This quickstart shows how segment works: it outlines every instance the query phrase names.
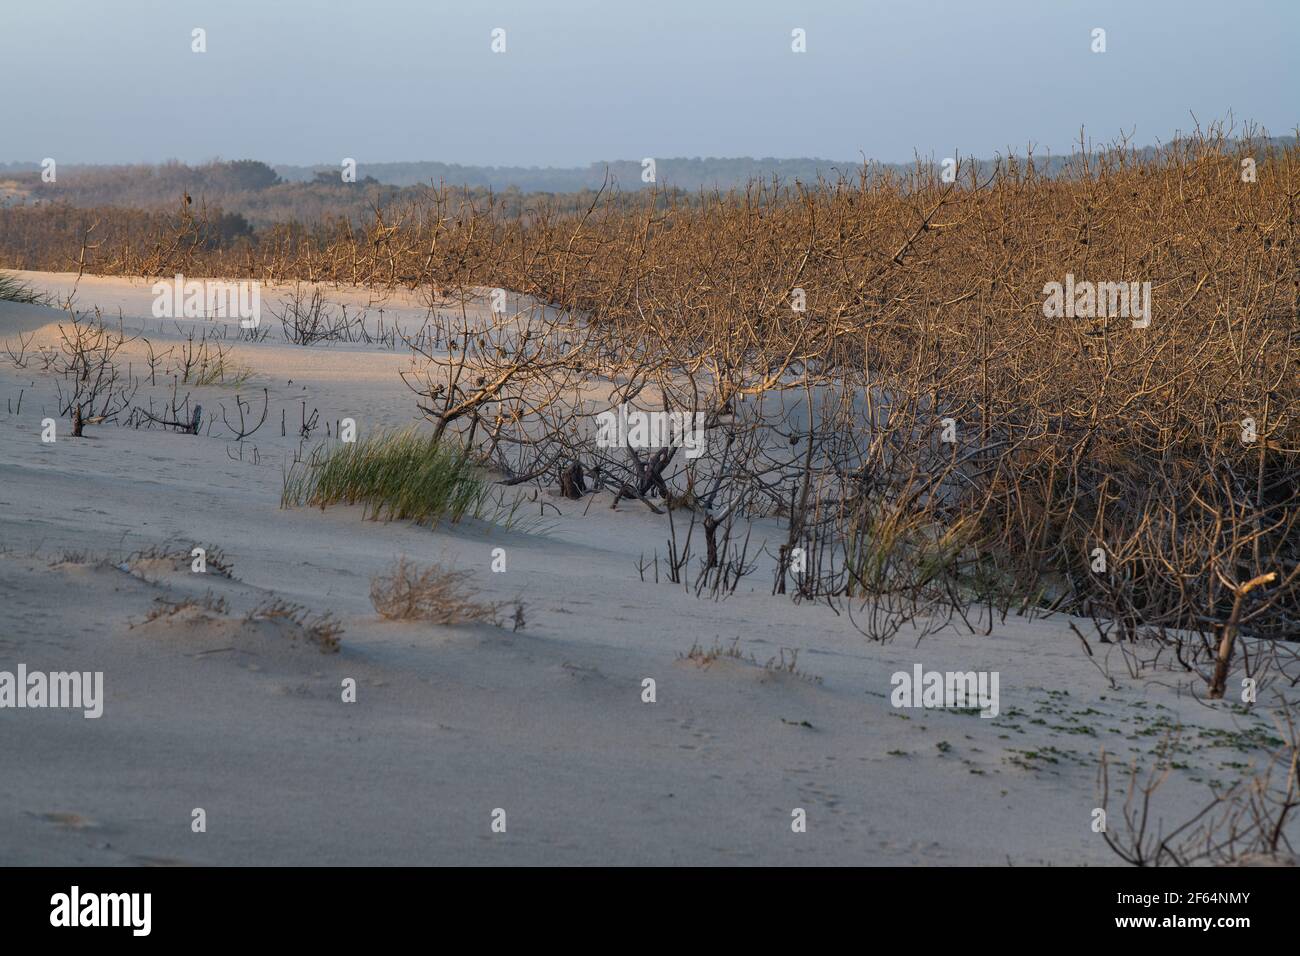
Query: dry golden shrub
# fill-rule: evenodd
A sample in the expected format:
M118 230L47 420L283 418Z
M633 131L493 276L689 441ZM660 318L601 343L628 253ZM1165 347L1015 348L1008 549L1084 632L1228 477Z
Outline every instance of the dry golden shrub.
M471 623L498 623L500 604L476 600L477 589L468 583L472 572L447 568L438 563L422 569L401 556L389 571L372 576L370 593L373 606L380 615L391 620L426 620L443 626Z
M754 181L746 189L687 196L659 189L625 195L606 189L578 208L558 200L516 215L502 201L431 188L409 203L382 207L368 222L325 229L289 222L237 243L208 242L203 210L147 219L130 210L0 209L0 264L133 275L210 275L423 289L430 297L430 321L400 343L413 362L403 375L437 440L454 437L510 484L552 485L575 472L618 500L676 502L713 521L719 554L706 571L728 568L728 534L742 539L749 520L777 516L784 524L773 590L801 601L854 602L854 625L883 640L907 619L952 620L983 630L1010 614L1067 612L1091 616L1120 639L1152 629L1178 642L1186 666L1198 666L1231 635L1288 640L1300 631L1300 142L1215 124L1148 152L1120 140L1105 149L1079 147L1063 168L1026 155L961 167L952 182L931 162L905 173L874 168L816 183ZM596 377L620 383L617 399L703 415L708 447L696 461L603 448L583 436L592 410L573 400ZM1108 289L1107 307L1060 312L1048 306L1049 289L1079 282ZM534 303L486 315L463 307L487 288L509 289ZM1123 284L1148 291L1143 320L1109 303ZM416 615L415 573L378 589ZM795 547L808 559L798 577L786 567Z

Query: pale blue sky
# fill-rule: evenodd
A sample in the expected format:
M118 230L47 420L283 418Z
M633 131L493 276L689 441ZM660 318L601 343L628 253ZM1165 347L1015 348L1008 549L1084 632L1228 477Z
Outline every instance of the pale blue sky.
M1284 136L1300 122L1300 3L1295 0L899 0L654 0L363 0L4 0L0 27L0 82L7 98L0 161L54 158L67 163L254 158L287 163L423 160L499 165L583 165L598 160L682 156L762 156L905 160L914 153L987 155L1031 142L1065 152L1082 124L1097 141L1128 129L1143 146L1231 110ZM496 56L489 49L491 29L506 28L508 53ZM190 30L207 29L208 53L190 53ZM1108 52L1090 53L1092 28L1106 28ZM790 30L807 30L808 53L791 53Z

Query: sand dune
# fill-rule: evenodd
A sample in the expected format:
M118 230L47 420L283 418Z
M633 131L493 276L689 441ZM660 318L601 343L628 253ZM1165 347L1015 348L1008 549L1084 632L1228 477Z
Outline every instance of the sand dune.
M1235 780L1266 754L1270 712L1203 706L1187 673L1163 667L1132 680L1114 648L1094 647L1108 681L1063 620L998 622L986 637L948 629L915 644L906 631L888 645L869 644L842 615L770 595L770 577L757 572L727 601L700 600L678 585L641 581L636 560L664 544L665 520L646 510L546 497L546 524L508 529L473 520L437 529L363 520L360 508L281 509L281 472L300 444L293 431L300 408L327 421L350 416L370 427L418 421L413 399L398 377L402 354L356 344L303 349L272 339L232 347L252 376L237 388L189 388L217 420L241 398L269 402L268 423L239 449L226 435L90 425L85 438L41 443L41 419L57 416L54 380L33 362L19 369L0 352L0 669L103 671L106 700L101 719L59 709L0 710L0 860L12 864L779 864L1110 864L1117 861L1091 827L1100 747L1122 759L1148 759L1170 725L1185 725L1186 752L1161 795L1169 822L1199 810L1210 782ZM443 626L383 620L370 605L369 579L400 555L470 569L487 599L525 602L526 627ZM28 273L23 278L49 291L139 331L155 345L176 345L196 322L154 320L148 282ZM891 675L919 664L930 670L999 672L999 716L892 707ZM0 303L0 340L56 344L59 309ZM275 599L335 617L344 629L336 653L318 644L303 625L254 613ZM232 572L195 574L182 558L131 556L149 548L188 554L193 545L222 549ZM417 322L424 309L412 296L383 304L390 320ZM122 352L139 376L148 350L139 338ZM331 299L376 309L365 292L327 291ZM496 547L508 555L506 573L490 570ZM791 831L794 809L806 810L807 832ZM192 832L193 809L206 811L207 832ZM642 702L644 679L655 680L656 702ZM506 833L491 830L496 809L506 810ZM345 680L356 681L356 703L342 701Z

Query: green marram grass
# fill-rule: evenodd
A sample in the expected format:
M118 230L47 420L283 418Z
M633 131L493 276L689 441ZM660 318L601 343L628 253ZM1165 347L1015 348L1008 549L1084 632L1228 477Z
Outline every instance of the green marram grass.
M480 516L489 497L487 486L477 473L469 456L461 447L420 434L416 427L392 431L382 431L354 443L332 443L318 448L304 461L294 464L285 475L281 506L309 505L324 508L335 504L364 505L366 517L375 520L409 520L432 526L445 519L455 523L467 515Z
M30 286L11 275L0 272L0 300L34 304L47 304L48 296L33 290Z
M229 362L223 357L211 362L204 361L193 379L195 386L213 386L238 388L248 383L254 373L250 367Z

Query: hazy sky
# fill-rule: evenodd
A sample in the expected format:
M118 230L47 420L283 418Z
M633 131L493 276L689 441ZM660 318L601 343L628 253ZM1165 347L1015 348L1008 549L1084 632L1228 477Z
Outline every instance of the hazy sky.
M0 0L0 81L6 98L0 161L119 162L253 158L286 163L423 160L495 165L583 165L597 160L681 156L759 156L905 160L914 153L987 155L1032 141L1041 149L1068 150L1081 125L1099 142L1125 129L1143 146L1232 111L1283 136L1300 122L1300 3L1295 0L698 0L357 0ZM206 28L208 53L191 53L192 28ZM791 52L791 29L807 30L807 53ZM1091 53L1091 30L1106 29L1107 53ZM491 52L491 30L505 28L507 53Z

